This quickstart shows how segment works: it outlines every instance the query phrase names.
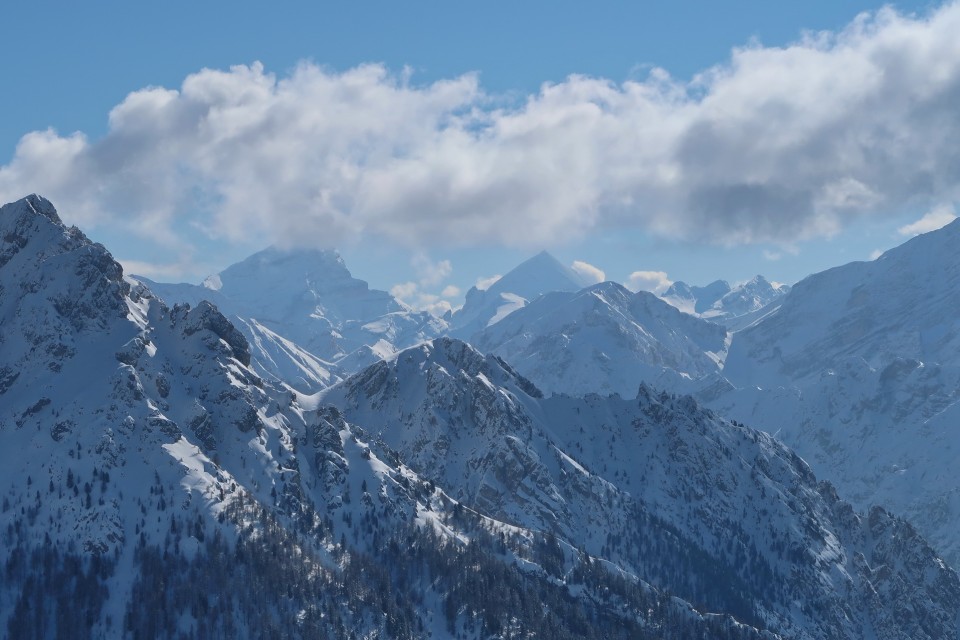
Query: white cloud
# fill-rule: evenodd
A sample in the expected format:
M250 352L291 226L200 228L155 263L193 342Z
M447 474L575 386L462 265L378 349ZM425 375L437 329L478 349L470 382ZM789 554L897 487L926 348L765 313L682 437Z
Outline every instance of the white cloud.
M662 271L636 271L631 273L625 285L629 289L634 292L643 290L659 294L663 292L673 284L666 273Z
M452 306L450 302L442 299L438 295L420 292L417 296L413 306L418 309L429 312L440 317L448 311L452 310Z
M571 264L571 268L592 284L603 282L607 279L604 271L593 265L583 261L575 261Z
M487 277L481 277L476 280L475 285L477 289L482 291L489 288L499 280L503 276L498 274L493 276Z
M898 233L903 236L913 236L939 229L953 221L957 218L953 207L949 205L940 205L929 212L913 223L898 228Z
M869 260L871 261L875 260L881 256L884 252L883 251L879 249L875 249L870 253Z
M433 286L439 284L452 273L452 266L450 260L443 260L436 262L432 261L425 253L420 252L415 254L411 262L420 279L420 286Z
M448 300L438 300L437 302L421 307L424 310L438 317L442 316L448 312L453 311L453 306Z
M765 260L772 261L779 261L782 257L782 253L778 251L771 251L765 249L762 253Z
M424 291L420 283L409 281L392 286L390 290L391 295L413 308L429 312L435 315L440 316L453 309L452 301L445 299L456 297L460 292L458 288L452 285L446 286L439 295Z
M390 288L390 293L391 295L406 302L414 296L418 291L418 287L417 283L411 281L409 282L399 283Z
M617 84L601 78L572 76L519 100L484 93L475 74L416 86L407 72L392 74L377 64L337 73L305 62L283 78L266 72L260 64L195 72L176 90L153 87L134 92L110 111L108 132L100 139L42 131L25 134L9 164L0 167L0 200L9 201L35 190L51 198L69 221L86 226L117 225L174 245L182 216L211 235L233 240L256 238L286 244L341 245L348 236L367 234L416 247L489 244L543 246L580 236L594 228L641 227L657 234L718 243L789 242L835 233L851 218L960 199L960 113L960 3L952 2L922 18L905 17L889 8L861 16L841 32L809 34L790 46L773 48L753 44L733 51L730 59L684 83L655 68L643 79Z

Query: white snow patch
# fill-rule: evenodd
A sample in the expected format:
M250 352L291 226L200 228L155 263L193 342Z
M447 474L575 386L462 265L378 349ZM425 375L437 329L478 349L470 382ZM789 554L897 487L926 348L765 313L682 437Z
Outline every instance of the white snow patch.
M511 293L501 293L501 298L507 302L499 306L495 315L491 318L487 324L488 327L495 324L513 312L524 307L527 303L527 300L518 295Z

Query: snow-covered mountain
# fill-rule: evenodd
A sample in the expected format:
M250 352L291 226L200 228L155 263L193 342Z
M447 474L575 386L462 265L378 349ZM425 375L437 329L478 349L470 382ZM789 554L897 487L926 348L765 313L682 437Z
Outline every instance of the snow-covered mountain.
M731 351L726 376L739 384L795 382L820 373L846 358L861 358L874 367L883 367L898 358L910 358L943 364L960 364L960 327L954 319L960 304L960 260L956 249L960 244L960 224L954 222L939 230L918 236L891 250L872 262L855 262L810 276L796 285L782 301L779 311L760 324L741 333Z
M732 331L737 331L752 324L775 308L777 301L790 290L790 286L781 284L775 285L759 274L749 281L731 287L726 281L718 280L704 287L691 286L681 281L676 282L662 294L663 299L684 312L717 322Z
M534 380L544 392L583 395L587 393L617 393L625 397L633 397L642 381L672 386L676 378L700 378L719 372L728 347L728 333L721 326L681 312L649 292L632 293L615 282L605 282L574 292L554 292L546 294L474 335L473 344L482 351L501 355L522 375Z
M73 637L57 614L69 622L71 613L56 602L65 597L83 612L82 636L119 636L143 558L136 550L164 549L189 556L207 535L237 536L218 516L246 500L269 500L272 484L281 482L286 418L261 381L249 368L250 354L246 339L211 304L168 309L137 283L123 278L122 270L103 247L90 242L77 228L65 229L49 201L33 196L0 208L0 324L4 328L0 340L0 466L3 470L3 506L0 523L8 534L0 547L7 569L0 595L0 606L10 637L30 637L19 632L30 627L41 636ZM171 542L171 532L189 526L188 533ZM44 580L61 581L58 587L43 587ZM77 583L75 573L90 573Z
M733 385L723 388L715 386L701 396L710 405L736 419L769 427L858 504L880 503L907 517L952 561L960 560L960 485L955 472L960 416L960 328L955 317L960 304L960 261L955 247L960 246L960 224L955 224L917 237L869 262L856 262L807 277L782 299L779 309L757 324L735 334L723 374Z
M255 370L262 376L287 383L297 390L307 392L326 387L342 377L400 349L439 335L446 327L445 322L425 312L414 312L386 292L370 289L367 283L352 276L339 255L333 251L307 250L284 251L269 247L205 280L202 285L157 283L140 277L166 303L187 303L195 306L200 300L209 300L234 321L250 342Z
M484 290L473 287L467 292L464 305L454 314L450 322L449 335L468 341L476 333L498 322L543 294L550 292L574 292L589 284L581 275L561 263L544 250L519 265Z
M711 610L733 612L740 621L793 638L956 637L960 584L910 526L878 508L859 516L829 485L818 482L805 463L773 438L702 410L691 398L659 394L644 385L636 398L544 396L495 355L483 356L467 344L444 338L403 352L322 393L323 400L340 407L347 421L362 425L372 439L389 448L425 478L456 492L451 494L474 512L525 531L546 531L558 540L689 602L697 602Z
M443 487L418 475L395 451L368 439L333 407L312 405L255 375L244 335L210 303L169 308L142 284L125 276L107 251L73 228L65 228L49 201L33 196L0 208L0 465L4 479L0 512L0 625L8 637L295 638L506 636L523 629L544 637L656 637L668 622L676 631L701 636L772 637L725 616L707 615L644 584L594 564L591 558L534 530L520 529L468 513Z
M702 410L691 400L643 390L637 399L543 397L535 387L494 356L483 356L463 343L443 338L393 355L317 396L305 397L257 375L245 335L209 303L169 308L142 283L127 277L105 249L61 223L51 203L33 195L0 209L0 467L4 483L0 513L0 625L8 637L295 638L549 637L554 638L937 638L956 637L960 582L910 526L878 508L859 516L778 441Z
M785 294L760 277L731 290L722 281L701 289L676 283L667 298L683 298L696 316L664 313L649 302L643 315L628 309L625 296L606 295L617 289L607 285L573 294L550 294L477 334L474 341L481 350L495 352L545 391L576 394L616 392L628 398L641 380L678 392L691 393L720 414L774 432L860 508L879 503L911 519L950 561L960 562L960 485L953 470L960 417L960 332L953 316L960 305L960 264L954 247L960 246L960 225L955 224L916 238L870 262L853 263L809 277ZM698 326L706 320L721 321L731 330L728 356L715 335Z

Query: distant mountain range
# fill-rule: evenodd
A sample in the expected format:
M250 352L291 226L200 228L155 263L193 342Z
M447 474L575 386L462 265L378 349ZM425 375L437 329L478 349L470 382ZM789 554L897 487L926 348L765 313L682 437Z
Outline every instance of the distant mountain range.
M662 295L663 299L686 313L717 322L732 330L742 329L762 317L772 309L779 299L791 290L788 285L771 283L759 275L750 280L732 287L727 281L719 280L704 287L691 286L681 281L674 282Z

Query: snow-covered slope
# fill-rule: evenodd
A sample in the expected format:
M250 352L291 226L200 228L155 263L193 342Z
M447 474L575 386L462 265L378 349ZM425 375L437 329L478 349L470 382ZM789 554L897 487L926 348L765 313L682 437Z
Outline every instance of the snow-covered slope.
M126 277L107 251L74 228L66 229L49 201L33 196L0 208L0 464L3 486L0 513L0 625L9 637L236 637L348 638L351 634L411 637L411 633L388 633L387 620L425 624L444 617L439 599L414 611L372 593L371 578L355 574L346 564L368 572L376 539L345 538L368 519L370 510L384 514L385 543L408 537L418 507L411 483L360 444L329 410L305 411L290 392L261 380L250 367L250 347L242 333L210 303L168 308L140 283ZM343 509L352 487L358 497L355 508ZM452 562L443 553L433 561Z
M857 504L878 503L908 517L952 562L960 559L960 485L955 472L960 433L956 403L960 395L960 329L955 317L960 304L960 224L954 224L911 240L871 262L856 262L807 277L780 301L779 309L753 326L735 334L723 373L735 388L714 387L702 396L710 405L736 419L771 428Z
M547 398L494 355L484 356L465 343L444 338L400 353L395 359L377 364L323 393L323 400L339 406L347 420L363 426L375 441L397 452L419 475L455 492L453 496L475 512L524 530L539 530L677 596L711 610L733 613L742 621L793 638L956 637L960 583L912 528L879 508L860 516L827 485L817 482L807 465L772 437L726 421L698 407L692 399L656 393L644 386L636 399L596 396Z
M522 630L547 638L656 638L664 628L697 637L772 638L727 616L706 615L652 588L593 564L590 557L537 533L468 514L449 493L410 469L389 449L367 438L331 407L305 407L291 393L258 378L250 368L250 348L242 334L209 303L168 308L139 283L127 278L105 249L63 225L48 201L34 196L0 208L0 471L3 480L0 513L0 623L6 637L295 638L508 637Z
M960 261L957 250L960 245L960 223L954 222L940 230L918 236L871 262L855 262L810 276L796 285L782 301L779 311L760 324L741 333L732 349L726 371L732 382L745 384L799 381L809 375L818 376L820 372L845 358L860 357L873 367L881 367L900 357L944 364L960 364L960 328L955 321L956 310L960 307Z
M476 333L490 325L495 324L543 294L554 291L569 292L576 291L589 284L581 275L557 261L552 255L544 251L522 263L484 290L473 287L467 292L464 305L453 316L450 323L449 335L463 339L469 339Z
M444 637L658 638L666 636L777 639L765 626L791 637L954 637L960 583L909 526L878 509L859 517L825 485L816 485L806 465L769 437L718 419L690 401L643 390L638 400L544 398L501 361L446 338L402 353L365 370L321 397L306 398L259 377L251 367L251 345L231 321L209 303L169 308L78 230L64 228L49 201L33 196L0 208L0 463L3 482L0 516L0 625L9 637L293 638Z
M541 637L655 638L665 626L696 636L771 637L726 617L704 615L648 586L593 565L591 558L530 531L467 515L450 494L407 467L394 451L372 442L331 407L304 406L291 392L260 379L250 367L250 347L242 333L210 303L169 308L140 283L127 277L105 249L63 225L49 201L33 196L0 208L0 625L9 638L58 637L241 638L506 637L524 629ZM514 604L526 597L538 603L533 609Z
M909 359L897 359L881 368L870 367L864 360L850 357L823 371L819 377L787 386L726 388L719 394L705 392L702 399L720 413L770 430L791 446L824 477L829 477L851 501L859 505L879 503L913 522L945 557L952 561L960 560L960 487L955 470L960 449L957 427L960 422L960 369Z
M264 377L284 382L301 391L315 391L397 350L439 335L447 327L443 321L425 312L413 312L386 292L370 289L366 282L352 277L340 256L334 251L305 250L286 251L269 247L209 278L201 285L156 283L140 277L165 302L197 304L201 300L209 300L234 321L250 341L255 369Z
M714 321L734 332L750 325L774 309L778 300L790 290L789 286L780 284L775 285L759 274L747 282L731 287L726 281L718 280L704 287L691 286L681 281L676 282L662 294L663 299L684 312Z
M726 353L728 335L722 327L679 311L649 292L632 293L618 284L606 281L573 293L559 292L548 293L475 335L473 342L481 351L495 353L508 360L517 371L534 381L544 392L580 395L592 392L615 393L631 398L642 381L664 383L679 377L700 378L719 371Z
M226 537L236 532L216 518L239 499L267 499L271 484L283 475L271 458L283 448L276 441L287 420L249 366L250 354L246 339L210 304L168 309L139 284L123 278L121 268L103 247L90 242L77 228L65 229L49 201L32 196L0 208L0 421L0 466L3 470L2 528L11 533L0 548L6 560L32 552L50 554L81 554L73 566L100 557L110 595L96 600L101 608L86 611L91 637L116 635L137 576L135 548L162 546L172 527L197 519L195 538L216 530ZM22 599L30 587L22 566L0 595L5 620L12 614L18 582ZM43 595L30 606L43 609Z

